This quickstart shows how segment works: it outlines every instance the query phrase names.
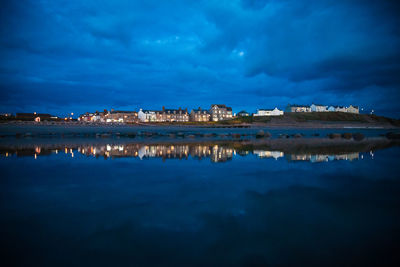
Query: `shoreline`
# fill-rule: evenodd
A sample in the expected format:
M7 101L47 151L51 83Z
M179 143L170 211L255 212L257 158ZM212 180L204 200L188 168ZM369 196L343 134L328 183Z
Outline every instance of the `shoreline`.
M108 128L115 128L119 127L136 129L134 128L147 127L152 128L154 127L167 129L170 128L181 128L194 129L192 128L208 129L233 128L231 129L240 128L246 128L255 129L260 128L283 129L400 129L400 127L387 123L378 123L352 122L318 121L296 122L287 123L289 122L275 123L277 122L263 123L258 122L252 123L233 124L215 123L184 124L180 123L142 123L136 124L114 123L93 123L71 122L30 122L15 121L11 122L4 122L0 123L0 128L16 127L33 126L38 128L45 127L53 127L62 126L66 128L93 128L97 127Z

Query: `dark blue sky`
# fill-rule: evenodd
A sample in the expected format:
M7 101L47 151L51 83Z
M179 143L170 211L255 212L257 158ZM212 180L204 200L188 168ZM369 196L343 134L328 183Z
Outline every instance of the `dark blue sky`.
M342 105L355 104L367 110L375 109L378 114L400 117L400 6L397 1L329 0L283 0L278 1L258 0L216 0L209 1L171 0L165 1L157 0L135 1L130 0L92 1L19 0L15 1L1 1L0 54L0 112L37 111L62 115L68 112L79 113L107 108L124 109L175 107L208 107L213 103L224 103L232 106L235 112L245 109L252 112L257 108L283 107L290 103L309 103L313 102Z

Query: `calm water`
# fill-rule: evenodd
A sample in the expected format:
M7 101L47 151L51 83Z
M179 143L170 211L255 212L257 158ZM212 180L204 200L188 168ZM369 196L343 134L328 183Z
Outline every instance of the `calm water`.
M400 146L368 150L362 148L331 152L326 150L269 150L262 147L240 147L228 144L174 143L163 144L145 143L91 143L86 141L66 144L41 145L32 143L17 147L2 148L0 157L1 177L0 228L3 259L20 266L98 265L103 266L209 266L232 265L244 266L331 265L371 265L380 266L399 263L400 221Z

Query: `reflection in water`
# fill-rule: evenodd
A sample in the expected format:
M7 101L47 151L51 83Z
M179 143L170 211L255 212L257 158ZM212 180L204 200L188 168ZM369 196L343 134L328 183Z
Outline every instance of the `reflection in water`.
M313 163L340 160L350 161L357 160L364 157L359 152L331 153L290 152L286 152L274 150L254 149L237 149L228 145L210 144L133 144L120 144L116 145L112 144L94 145L75 145L53 148L48 148L37 146L32 148L2 149L0 153L3 156L8 157L14 154L18 156L34 156L35 160L39 156L55 154L60 150L69 155L73 158L75 156L74 151L83 155L96 157L112 158L133 157L141 159L152 158L162 158L163 160L172 159L188 159L189 157L200 160L208 158L213 162L225 162L230 160L237 155L245 156L253 154L261 158L271 158L277 160L284 157L287 161L308 161ZM372 151L369 154L372 159L374 155Z
M139 142L78 140L64 141L44 140L40 143L25 142L6 144L0 140L1 197L0 206L0 223L3 258L13 266L69 266L77 264L103 266L339 266L345 264L355 266L369 266L371 262L387 267L394 258L399 267L398 246L400 239L400 191L399 168L400 148L391 145L388 140L363 142L321 140L317 143L306 140L280 140L245 142ZM370 159L373 155L376 159L372 165ZM227 161L223 164L211 163Z
M355 153L349 153L337 155L315 154L317 155L303 154L294 154L290 155L288 159L291 161L301 161L320 162L324 162L336 160L347 160L349 161L358 160L360 156L358 152L353 152Z

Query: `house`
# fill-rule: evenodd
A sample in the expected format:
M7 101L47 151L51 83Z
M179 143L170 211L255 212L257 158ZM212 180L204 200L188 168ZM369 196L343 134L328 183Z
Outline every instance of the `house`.
M318 104L314 104L314 102L310 107L311 112L326 112L327 110L327 106Z
M298 105L292 105L290 104L286 107L285 112L311 112L311 110L310 106Z
M238 113L237 112L237 116L243 117L247 117L251 115L247 112L243 110L241 111Z
M214 104L212 105L211 106L210 112L211 116L211 120L214 121L219 121L223 120L232 119L233 115L232 114L232 108L222 104Z
M150 110L146 110L140 109L138 113L138 117L139 121L144 122L157 122L156 111Z
M161 111L144 110L140 109L138 113L138 119L142 122L188 122L189 120L189 114L187 108L185 109L180 108L178 109L165 109L165 107L163 107Z
M336 106L335 109L336 112L347 112L347 108L342 106Z
M32 121L36 121L51 120L52 116L53 115L40 113L33 112L35 113L16 113L16 119L19 120Z
M199 107L198 109L192 109L190 113L189 119L190 121L201 122L205 122L210 120L210 114L207 110L203 110Z
M335 112L336 110L337 109L333 106L329 106L327 110L329 112Z
M105 114L105 121L107 122L111 122L130 123L137 123L138 121L138 113L134 111L115 111L113 108L109 113Z
M279 116L284 114L284 112L283 111L278 109L279 108L275 108L273 109L257 109L257 113L256 113L252 116Z
M187 108L185 109L180 108L178 109L165 109L165 107L162 107L162 111L156 111L156 121L159 122L188 122L189 120L189 114Z
M352 113L359 114L359 108L358 106L354 106L350 105L347 109L347 110L348 113Z

